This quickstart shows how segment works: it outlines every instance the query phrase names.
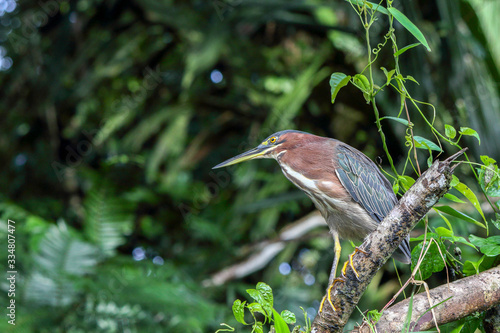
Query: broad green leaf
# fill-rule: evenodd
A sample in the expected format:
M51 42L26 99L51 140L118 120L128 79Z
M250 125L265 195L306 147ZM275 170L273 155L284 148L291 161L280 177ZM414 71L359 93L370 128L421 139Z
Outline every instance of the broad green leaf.
M454 236L450 237L441 237L454 243L460 243L468 246L473 248L477 251L478 251L477 247L473 244L468 241L463 237L459 236L460 237Z
M395 53L394 52L394 57L396 57L400 55L408 50L417 46L421 45L421 43L415 43L406 46L399 50Z
M460 212L449 206L435 206L434 208L440 211L445 213L463 220L467 222L472 223L486 229L486 226L482 223L467 215L461 212Z
M372 92L372 89L370 83L368 79L365 75L361 74L356 74L353 78L353 84L359 89L363 92L363 95L367 103L370 101L370 97Z
M427 240L431 238L433 238L435 239L439 237L436 233L428 232L427 235L423 234L422 234L415 238L411 238L410 241L412 242L419 241L423 241L425 237Z
M380 120L387 119L393 120L398 122L407 126L409 125L408 121L405 119L400 118L396 117L387 116L380 118Z
M398 180L402 185L406 192L415 182L415 181L412 177L404 175L405 176L402 176L398 177Z
M470 261L468 260L464 263L463 270L464 274L467 276L478 274L481 272L480 267L481 264L485 258L484 254L477 262Z
M247 289L246 291L256 302L260 303L260 296L259 292L255 289Z
M359 0L345 0L351 3L362 7L362 6L366 4L368 7L369 8L384 14L388 15L389 13L387 9L379 4L370 2L369 1Z
M491 236L485 239L474 235L470 235L469 238L471 243L475 245L480 248L480 252L489 257L494 257L500 255L500 236Z
M249 304L248 303L247 307L252 314L257 312L262 314L265 316L267 316L267 314L260 304L256 302L254 302Z
M412 23L404 14L394 7L389 7L388 10L410 33L423 45L424 45L429 52L431 51L431 50L425 38L425 37L415 24Z
M439 227L435 230L438 235L442 237L453 237L453 232L450 230L443 227Z
M418 136L414 136L413 138L414 138L416 148L425 149L430 149L432 150L441 152L442 150L440 147L431 141L422 137Z
M454 328L450 333L461 333L463 328L465 325L465 323L459 323L459 325Z
M454 175L452 175L452 179L450 183L450 186L453 187L457 185L460 181L459 181L458 177L457 177Z
M331 89L331 100L332 104L333 104L339 91L342 87L346 86L351 78L351 76L348 76L342 73L340 73L336 72L331 75L329 83L330 83Z
M232 310L235 318L238 322L242 324L247 325L247 324L244 320L244 309L246 301L242 302L238 299L236 299L233 304L232 306Z
M420 266L420 271L422 275L422 280L425 280L430 277L433 273L442 271L444 269L445 265L435 242L432 243ZM422 242L413 248L411 255L412 259L412 263L411 268L413 272L416 263L417 263L424 243ZM427 247L428 242L427 240L425 247Z
M271 314L271 311L273 307L273 297L272 290L270 286L262 282L258 282L256 288L260 295L260 300L259 302L269 315Z
M483 212L479 202L476 196L470 188L464 184L460 182L454 187L469 200L480 214L485 222L486 224L486 220Z
M288 310L285 310L281 312L281 316L286 323L291 325L295 324L296 320L295 314Z
M474 130L470 128L466 127L460 127L460 129L459 133L462 135L472 136L476 138L480 145L480 138L478 133Z
M445 134L448 138L453 139L456 137L456 132L455 128L450 125L446 124L445 125Z
M461 203L465 203L465 202L454 195L450 194L451 193L447 193L443 196L446 198L454 202Z
M289 327L285 321L276 310L272 309L273 316L274 322L274 326L276 333L290 333Z

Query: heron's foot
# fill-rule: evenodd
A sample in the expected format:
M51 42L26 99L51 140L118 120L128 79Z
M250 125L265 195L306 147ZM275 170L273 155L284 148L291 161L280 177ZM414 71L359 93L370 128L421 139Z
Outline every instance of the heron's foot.
M342 272L342 275L345 276L348 263L352 269L358 281L359 281L359 274L355 268L353 264L353 256L358 252L360 252L364 254L368 254L369 253L357 247L355 247L354 253L350 254L349 257L349 261L347 261L345 262L341 272Z
M333 304L331 296L331 292L336 283L343 282L345 282L345 278L343 274L342 276L335 278L329 286L327 290L327 295L323 297L323 298L320 305L319 312L320 313L322 313L325 301L325 300L329 300L328 301L333 310L334 311L336 311L336 309Z

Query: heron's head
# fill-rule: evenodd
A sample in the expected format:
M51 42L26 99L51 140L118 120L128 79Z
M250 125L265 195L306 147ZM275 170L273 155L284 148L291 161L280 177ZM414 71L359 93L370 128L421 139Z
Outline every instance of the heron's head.
M224 167L252 159L263 158L277 158L278 154L284 153L290 148L298 146L305 136L310 135L310 134L303 132L291 130L285 130L273 134L268 137L256 147L250 150L229 159L215 166L213 169Z

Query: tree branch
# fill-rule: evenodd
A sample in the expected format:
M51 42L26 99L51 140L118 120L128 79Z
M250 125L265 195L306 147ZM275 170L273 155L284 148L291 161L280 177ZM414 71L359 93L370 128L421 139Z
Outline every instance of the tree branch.
M450 166L452 161L462 154L464 150L460 151L442 162L436 161L415 183L405 194L398 203L379 225L376 230L366 237L362 247L363 252L357 251L353 257L353 264L359 274L358 280L351 268L347 269L345 281L336 284L331 293L332 298L336 311L326 302L322 313L317 315L312 326L312 333L341 332L366 288L376 273L392 254L410 231L425 215L449 189L452 176L455 167Z
M444 302L434 308L435 319L438 324L443 324L454 321L467 316L475 312L482 312L491 308L500 302L500 265L484 272L455 281L452 283L442 285L430 290L430 299L425 292L413 296L413 302L411 312L411 319L409 331L423 331L431 329L435 325L434 320L430 311L430 301L435 305ZM410 299L407 298L384 311L376 326L377 332L401 332L406 321ZM357 333L367 333L371 332L369 326L364 326L353 331Z
M206 287L221 285L233 279L241 278L261 269L266 266L269 262L285 248L286 242L297 240L306 235L312 230L320 227L324 227L326 236L328 235L326 222L317 210L282 229L276 238L269 240L265 240L254 245L249 252L253 254L244 260L225 268L214 274L210 278L203 281L202 285Z

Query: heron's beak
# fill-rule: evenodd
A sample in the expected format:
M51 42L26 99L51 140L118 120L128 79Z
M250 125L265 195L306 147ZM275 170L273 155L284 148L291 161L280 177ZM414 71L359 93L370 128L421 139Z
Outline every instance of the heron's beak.
M274 148L273 147L265 146L259 146L257 147L252 149L248 151L236 156L229 159L213 167L213 169L220 168L239 163L245 161L257 158L260 158L268 152L270 148Z

